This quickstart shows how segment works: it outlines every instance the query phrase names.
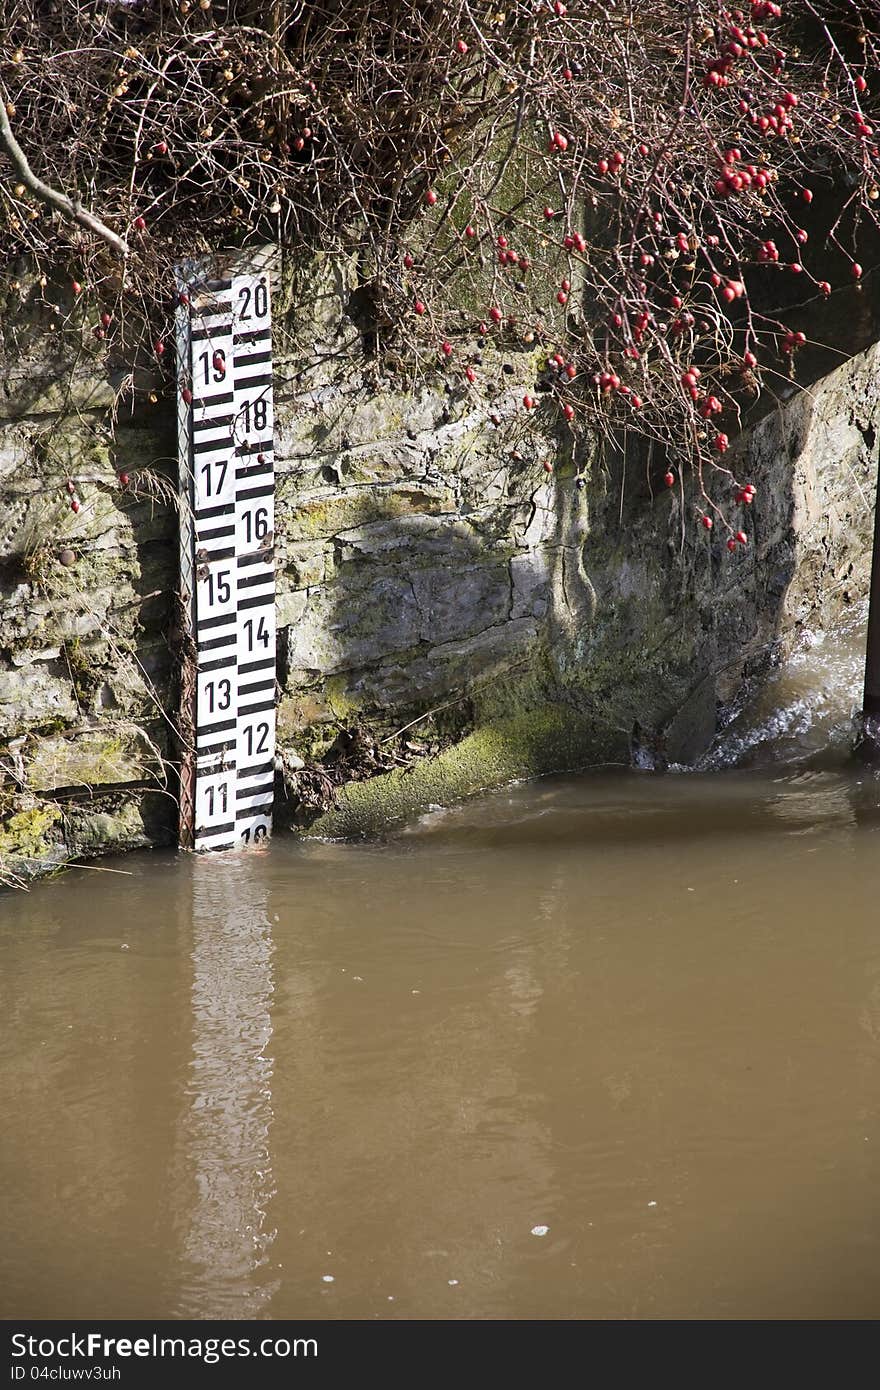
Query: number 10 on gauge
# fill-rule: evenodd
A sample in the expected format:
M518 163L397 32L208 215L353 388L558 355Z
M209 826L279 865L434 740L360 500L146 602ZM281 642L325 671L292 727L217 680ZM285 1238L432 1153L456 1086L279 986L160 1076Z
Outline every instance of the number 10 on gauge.
M190 383L182 393L181 454L188 470L193 574L192 630L198 655L194 713L195 747L194 825L189 839L195 849L224 849L260 843L270 833L274 779L275 697L274 463L270 302L268 274L251 273L187 285L188 312L179 326L181 365Z

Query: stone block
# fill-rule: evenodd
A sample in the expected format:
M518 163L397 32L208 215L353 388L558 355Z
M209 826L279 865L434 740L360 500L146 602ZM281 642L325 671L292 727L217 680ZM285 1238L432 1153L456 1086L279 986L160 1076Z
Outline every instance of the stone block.
M35 792L50 792L69 787L97 788L152 779L162 780L161 764L156 751L143 731L135 727L109 724L103 727L37 738L30 741L23 755L26 787Z

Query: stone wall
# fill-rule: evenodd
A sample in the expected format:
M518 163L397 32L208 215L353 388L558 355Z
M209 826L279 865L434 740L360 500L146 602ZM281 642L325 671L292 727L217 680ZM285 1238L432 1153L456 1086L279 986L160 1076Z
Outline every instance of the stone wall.
M503 780L598 762L661 764L696 757L744 686L806 625L822 621L865 592L876 457L878 348L873 347L763 416L729 457L735 474L759 488L745 523L751 544L730 557L720 531L710 538L695 528L692 497L662 485L665 461L642 450L577 449L556 422L525 430L521 394L540 385L540 355L521 341L483 348L486 388L470 388L458 370L403 389L393 356L371 357L356 322L357 287L351 264L327 257L285 272L276 285L276 404L279 739L286 775L279 787L279 817L319 833L356 833ZM172 499L176 463L172 404L165 395L108 418L121 370L86 343L73 355L28 304L7 307L0 417L0 856L10 872L29 871L103 849L167 842L174 837L176 515ZM340 734L398 753L399 768L336 789L331 806L310 794L339 763ZM70 510L69 480L82 507Z

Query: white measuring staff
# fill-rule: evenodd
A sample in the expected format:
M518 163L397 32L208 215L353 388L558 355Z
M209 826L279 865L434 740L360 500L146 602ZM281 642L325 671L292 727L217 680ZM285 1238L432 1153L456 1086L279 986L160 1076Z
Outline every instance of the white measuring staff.
M271 829L274 774L275 688L274 477L270 296L268 272L254 271L214 280L190 280L188 313L179 329L183 387L193 392L181 430L182 461L188 473L192 567L192 633L197 653L193 719L195 746L191 835L181 838L198 850L231 848L264 841Z

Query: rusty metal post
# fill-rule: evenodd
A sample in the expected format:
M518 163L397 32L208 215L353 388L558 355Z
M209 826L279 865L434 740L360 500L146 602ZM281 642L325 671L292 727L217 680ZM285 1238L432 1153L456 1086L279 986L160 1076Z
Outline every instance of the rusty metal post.
M856 756L867 763L880 765L880 468L878 468L877 487L875 501L873 546L866 648L864 693L860 724L854 750Z

